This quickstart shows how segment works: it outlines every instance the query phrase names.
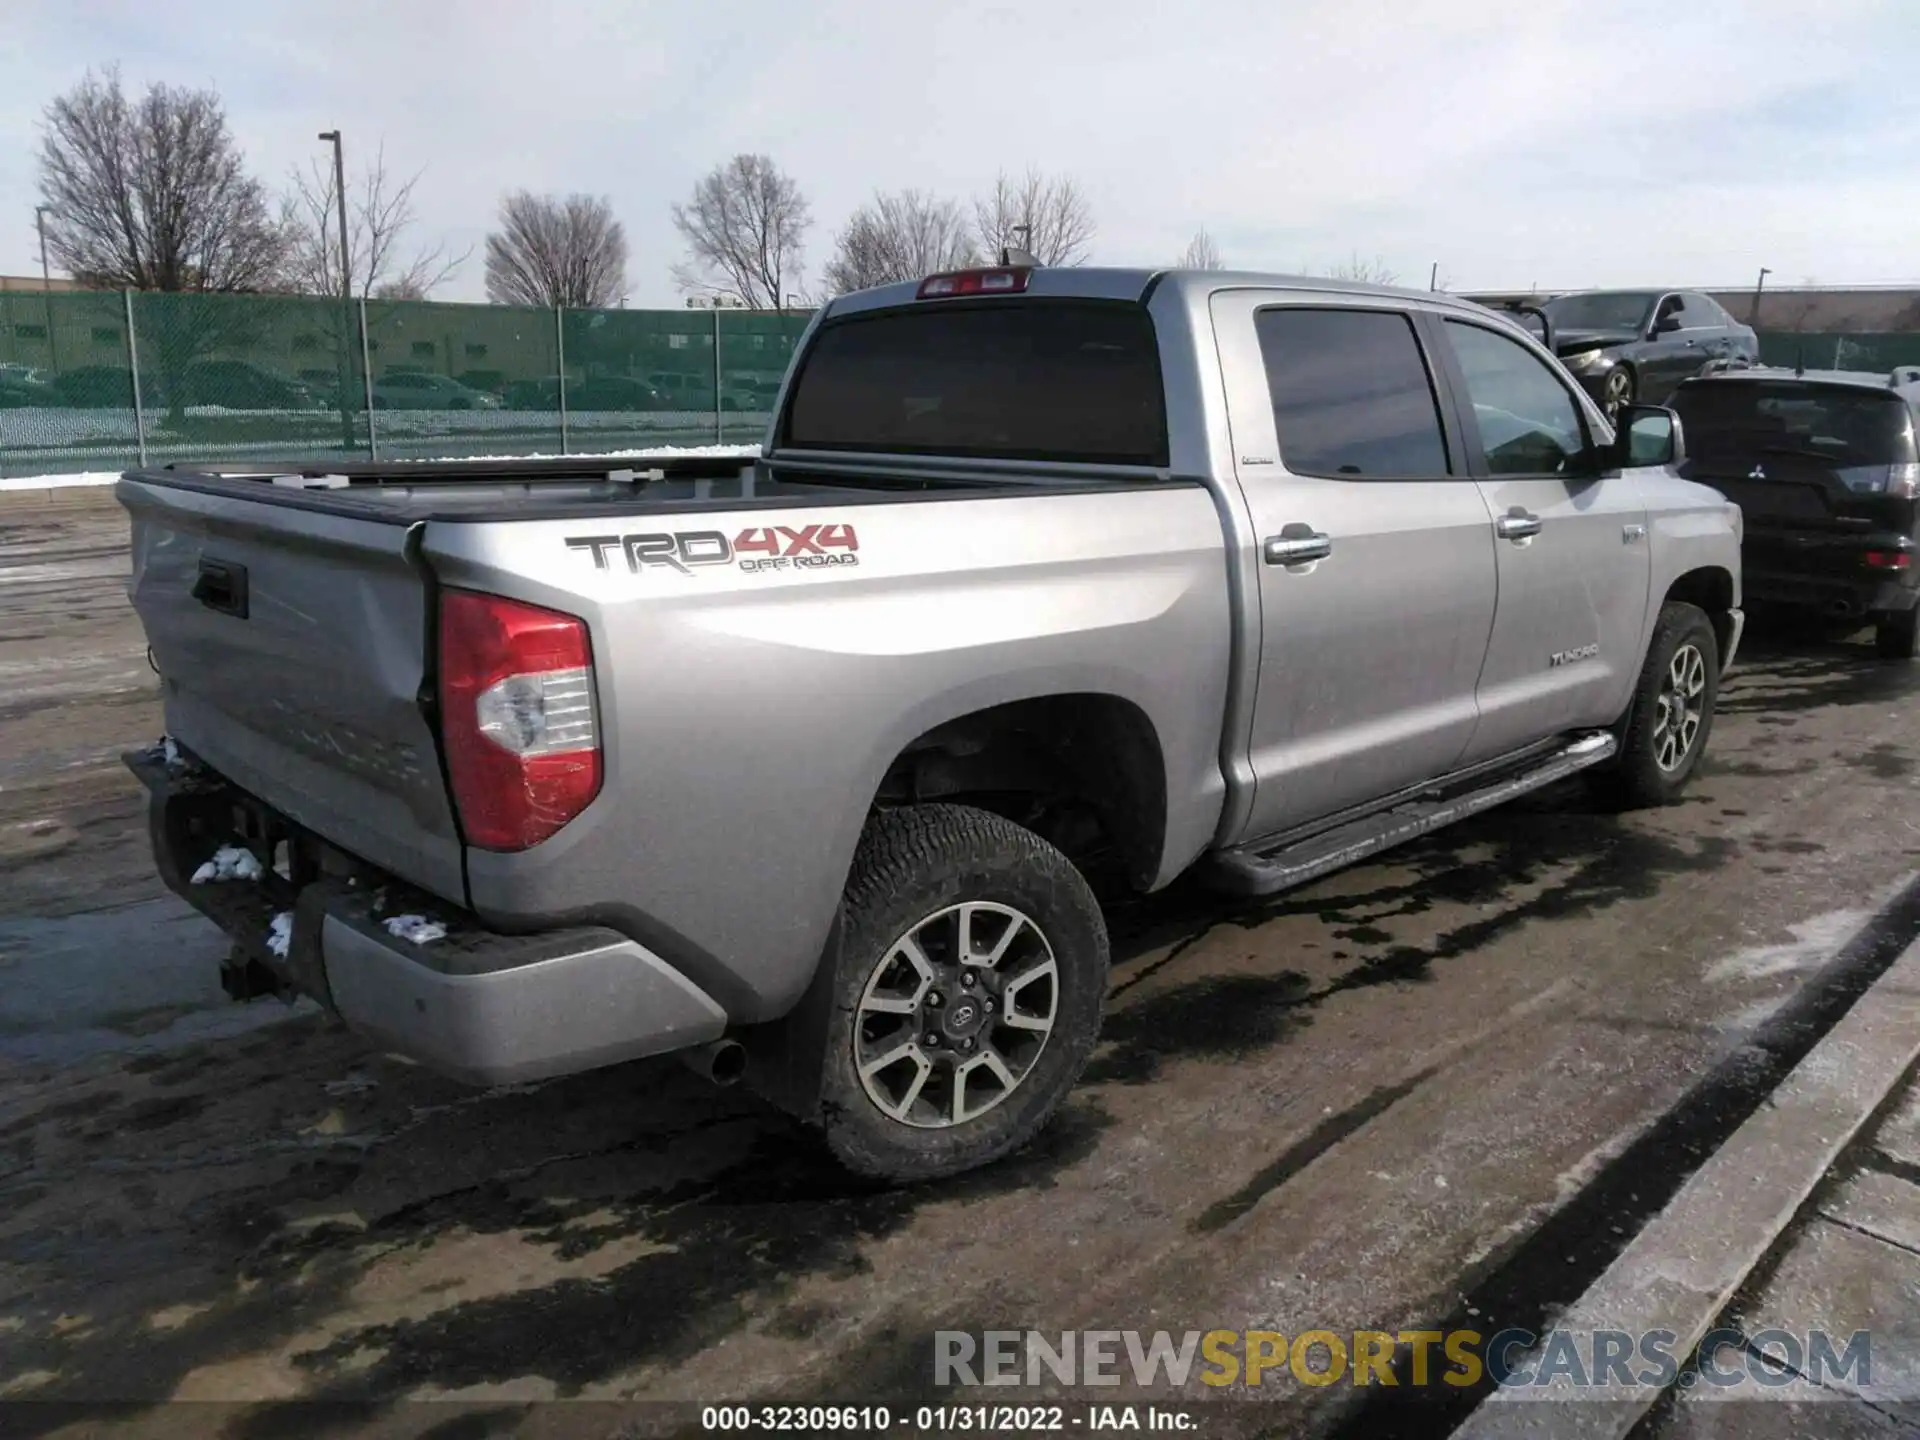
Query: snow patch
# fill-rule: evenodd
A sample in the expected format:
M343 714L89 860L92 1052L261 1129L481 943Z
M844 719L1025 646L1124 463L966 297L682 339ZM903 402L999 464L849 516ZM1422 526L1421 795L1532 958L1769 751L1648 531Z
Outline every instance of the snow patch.
M269 927L267 947L276 956L284 958L289 954L294 918L292 912L280 912L273 917Z
M572 451L437 457L418 460L406 459L387 462L399 466L435 463L435 458L486 461L569 459L645 459L659 457L738 457L744 460L759 456L762 447L758 443L748 445L662 446L637 450L630 446L624 449L599 452ZM111 485L117 483L123 472L117 470L104 472L75 472L0 478L0 492Z
M1590 753L1605 747L1611 737L1604 733L1596 733L1585 737L1569 747L1565 753L1569 755L1578 755Z
M182 756L176 743L170 736L163 736L161 742L161 752L166 764L170 767L176 766L182 763Z
M1867 914L1852 909L1828 912L1788 927L1794 938L1786 943L1747 948L1710 966L1703 977L1710 983L1732 980L1757 980L1779 974L1810 969L1830 957L1863 925Z
M122 471L106 472L79 472L49 475L0 478L0 492L110 485L120 480Z
M240 847L223 845L192 874L190 883L201 884L231 880L254 881L260 878L262 872L259 860L249 851Z
M386 918L383 923L388 932L397 938L403 939L417 945L424 945L445 937L447 930L445 925L415 914L405 914Z

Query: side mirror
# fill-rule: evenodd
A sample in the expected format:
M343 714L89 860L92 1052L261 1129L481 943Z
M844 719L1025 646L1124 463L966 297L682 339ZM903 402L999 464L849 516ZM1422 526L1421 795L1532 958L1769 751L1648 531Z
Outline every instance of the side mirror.
M1681 421L1677 413L1666 407L1636 404L1628 407L1621 417L1615 443L1617 462L1623 467L1674 466L1682 463L1686 455Z
M1652 333L1656 336L1675 332L1683 328L1682 318L1678 312L1668 312L1655 321Z

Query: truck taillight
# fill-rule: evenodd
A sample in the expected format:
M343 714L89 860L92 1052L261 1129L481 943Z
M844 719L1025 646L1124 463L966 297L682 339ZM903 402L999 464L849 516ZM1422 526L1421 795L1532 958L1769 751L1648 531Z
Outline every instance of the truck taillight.
M442 730L454 799L467 843L483 849L508 852L528 849L551 836L584 810L600 789L602 773L591 649L586 623L574 616L478 592L450 589L442 593L439 632L439 682Z

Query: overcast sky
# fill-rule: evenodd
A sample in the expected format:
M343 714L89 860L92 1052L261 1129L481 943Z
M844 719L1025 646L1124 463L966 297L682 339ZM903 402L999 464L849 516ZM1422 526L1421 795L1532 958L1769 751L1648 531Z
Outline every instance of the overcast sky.
M316 131L341 127L350 169L383 141L391 168L420 171L418 236L475 252L438 298L481 299L479 248L503 190L606 193L628 231L630 305L678 304L668 269L680 252L668 211L702 173L736 151L766 151L797 180L813 205L806 271L814 277L847 213L874 190L913 186L964 197L1031 163L1078 178L1094 203L1097 263L1168 263L1202 225L1236 268L1319 269L1357 252L1424 286L1433 261L1450 287L1750 284L1763 264L1775 283L1920 281L1920 199L1912 162L1920 129L1920 30L1912 0L1660 0L1182 0L1033 0L982 6L955 0L555 0L166 0L0 0L0 274L38 274L33 225L39 121L47 100L93 67L119 61L131 89L156 81L217 88L248 160L273 187L320 152Z

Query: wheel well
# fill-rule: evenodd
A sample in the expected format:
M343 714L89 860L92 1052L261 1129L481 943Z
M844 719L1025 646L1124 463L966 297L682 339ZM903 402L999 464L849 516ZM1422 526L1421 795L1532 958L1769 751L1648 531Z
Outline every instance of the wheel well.
M1104 880L1144 890L1157 875L1165 837L1166 797L1164 762L1157 734L1144 712L1130 701L1104 694L1067 694L1008 703L951 720L919 736L894 759L882 781L875 804L888 807L939 800L970 804L1021 823L1061 849L1099 889Z
M1691 603L1706 613L1713 625L1720 653L1723 659L1732 640L1733 579L1730 572L1720 567L1709 565L1682 574L1669 587L1664 600Z

